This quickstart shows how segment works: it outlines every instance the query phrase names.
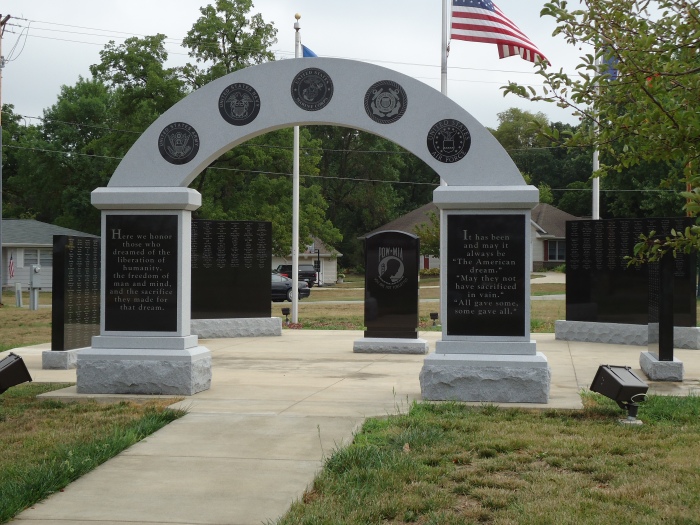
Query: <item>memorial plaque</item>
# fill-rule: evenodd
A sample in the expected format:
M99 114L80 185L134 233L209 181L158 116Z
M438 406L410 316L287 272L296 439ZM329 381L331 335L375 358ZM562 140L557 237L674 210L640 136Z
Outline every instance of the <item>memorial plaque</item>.
M673 317L674 299L674 274L676 262L671 254L666 254L660 261L649 263L648 273L649 277L649 301L648 310L649 314L648 329L648 350L657 356L660 361L673 361L674 339L674 321Z
M530 328L525 326L526 311L525 282L525 255L526 223L524 215L448 215L447 228L447 311L445 316L447 323L447 335L458 336L526 336Z
M271 223L258 221L226 221L192 220L191 277L191 319L250 318L271 317L271 296L272 234Z
M106 215L105 280L105 331L177 332L178 290L178 217L174 215Z
M649 324L649 303L656 300L650 293L649 264L629 267L625 256L632 256L640 235L655 231L664 238L673 229L682 230L692 223L692 219L682 218L651 218L647 219L616 219L567 221L566 290L566 320L579 321L636 324ZM684 254L675 259L673 284L674 322L675 326L696 326L695 287L695 255Z
M51 350L69 350L91 346L92 337L100 334L100 272L101 266L100 239L95 237L55 235L53 241L53 262L52 275L53 281L52 304L52 327Z
M366 266L365 293L365 338L393 338L416 339L418 324L418 288L419 240L415 235L397 231L387 231L368 236L365 240L365 262Z

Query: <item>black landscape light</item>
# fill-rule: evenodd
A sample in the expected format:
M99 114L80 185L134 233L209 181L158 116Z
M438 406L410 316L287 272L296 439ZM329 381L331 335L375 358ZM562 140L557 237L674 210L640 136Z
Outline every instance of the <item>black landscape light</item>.
M285 323L289 325L289 321L288 317L290 314L290 308L286 307L283 307L282 310L282 314L285 315Z
M641 424L636 418L638 411L639 403L645 400L648 389L648 385L632 372L630 367L626 366L621 366L601 365L598 370L591 385L590 390L601 394L617 402L618 406L627 411L628 415L627 420L621 422L632 424Z
M0 361L0 395L11 387L25 382L32 381L32 379L26 366L21 357L11 352L9 355Z
M436 312L431 312L429 315L431 320L433 321L433 326L436 326L436 322L438 318L438 313Z

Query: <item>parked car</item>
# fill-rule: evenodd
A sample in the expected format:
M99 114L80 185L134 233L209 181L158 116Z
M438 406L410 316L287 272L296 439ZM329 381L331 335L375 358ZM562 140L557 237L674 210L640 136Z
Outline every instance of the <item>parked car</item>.
M293 280L286 277L272 272L271 277L271 300L274 302L281 302L286 300L291 302L293 299L293 294L292 290ZM299 280L298 287L299 299L310 297L310 289L306 283L306 282Z
M299 281L305 281L307 284L310 289L316 282L316 271L314 265L310 264L299 264ZM274 272L291 279L292 277L292 264L280 264L274 271Z

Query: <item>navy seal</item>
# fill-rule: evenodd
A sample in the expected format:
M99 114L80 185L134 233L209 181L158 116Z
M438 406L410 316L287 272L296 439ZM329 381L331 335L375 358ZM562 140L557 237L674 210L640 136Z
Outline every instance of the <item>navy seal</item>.
M224 120L233 125L240 126L246 125L253 121L257 117L260 110L260 97L256 90L250 85L243 83L237 83L229 86L222 92L219 98L218 105L219 111Z

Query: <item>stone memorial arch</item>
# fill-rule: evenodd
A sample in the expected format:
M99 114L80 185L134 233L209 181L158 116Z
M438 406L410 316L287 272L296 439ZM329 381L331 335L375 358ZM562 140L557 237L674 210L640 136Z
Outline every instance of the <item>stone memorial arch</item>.
M77 388L79 393L141 393L190 395L209 388L211 377L211 355L190 332L190 240L191 212L201 206L201 195L187 186L216 158L240 143L272 130L297 125L338 125L366 131L391 140L419 157L438 173L446 184L435 190L434 201L441 210L441 274L443 333L434 353L427 357L420 376L423 398L513 402L547 402L551 374L545 357L530 338L530 211L538 203L538 190L524 181L514 163L490 133L460 106L427 85L388 69L356 61L318 58L287 60L250 67L214 81L187 96L157 119L140 137L119 165L107 186L92 192L92 202L102 213L102 312L100 334L77 358Z

